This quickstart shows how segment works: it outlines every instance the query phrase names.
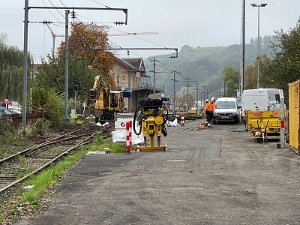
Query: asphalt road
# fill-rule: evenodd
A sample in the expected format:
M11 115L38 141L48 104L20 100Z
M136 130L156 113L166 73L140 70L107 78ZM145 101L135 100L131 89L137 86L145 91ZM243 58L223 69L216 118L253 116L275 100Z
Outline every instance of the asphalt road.
M202 224L206 225L215 224L249 224L253 225L300 224L300 157L288 149L276 149L276 143L254 143L245 132L241 132L242 125L222 124L214 125L210 128L196 130L196 121L183 127L169 128L169 135L162 140L168 147L169 152L142 152L131 155L126 154L89 155L68 172L68 175L57 188L61 191L60 195L45 213L30 221L21 221L17 224L43 225L114 224L124 225L129 224L171 224Z

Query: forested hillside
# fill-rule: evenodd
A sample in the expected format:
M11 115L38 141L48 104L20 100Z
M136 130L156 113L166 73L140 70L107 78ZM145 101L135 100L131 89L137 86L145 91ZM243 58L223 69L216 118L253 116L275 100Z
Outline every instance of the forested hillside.
M175 70L182 73L176 75L176 79L182 81L188 78L194 83L193 81L197 81L202 85L206 85L208 90L211 92L217 92L223 88L223 76L222 71L224 67L231 66L237 70L240 68L240 45L233 45L226 47L201 47L193 48L186 45L181 48L178 59L169 58L170 55L165 55L155 56L158 61L156 68L156 72L171 71ZM165 88L165 91L169 94L173 93L173 82L170 80L173 78L173 74L169 73L158 73L156 76L156 85L160 88ZM251 39L250 43L246 45L246 65L254 62L257 55L257 40ZM263 37L262 43L261 54L271 55L271 50L269 47L272 37ZM153 70L153 63L149 63L149 59L145 59L147 71ZM176 93L187 83L185 82L176 82ZM147 72L150 76L152 73Z

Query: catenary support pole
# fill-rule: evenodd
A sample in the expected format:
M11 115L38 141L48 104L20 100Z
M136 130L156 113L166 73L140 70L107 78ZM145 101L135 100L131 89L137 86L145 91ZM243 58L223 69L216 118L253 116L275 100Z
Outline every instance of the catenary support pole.
M24 11L25 9L24 22L24 40L23 59L23 70L22 89L22 129L24 134L26 131L26 123L27 125L26 118L26 113L27 93L27 79L28 55L28 26L29 20L28 22L29 8L29 0L25 0L25 6Z
M69 102L68 97L68 75L69 77L68 70L68 22L69 10L65 10L65 47L64 51L65 55L64 60L64 74L65 79L64 80L65 98L65 115L64 113L65 120L67 120L69 116L68 109L69 108L68 106Z
M153 98L155 98L156 88L156 62L160 62L154 58L156 57L152 58L154 59L149 59L151 60L149 61L154 63L153 68Z
M198 84L197 82L196 95L196 118L198 115L198 91L199 87L198 89Z
M173 84L173 100L174 98L173 103L173 116L177 115L176 114L176 82L179 80L176 80L176 73L180 73L174 70L173 72L172 70L173 75L173 79L172 79L174 83Z

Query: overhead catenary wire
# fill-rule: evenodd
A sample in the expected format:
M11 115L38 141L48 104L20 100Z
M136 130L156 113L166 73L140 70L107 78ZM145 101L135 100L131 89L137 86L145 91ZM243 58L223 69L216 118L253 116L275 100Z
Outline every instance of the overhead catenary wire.
M124 31L120 29L114 28L112 26L108 26L107 29L119 32L125 35L127 35L132 36L145 42L147 42L155 46L161 47L164 48L166 47L162 45L152 41L139 37L136 35L134 35L138 32L132 32ZM90 21L94 21L93 20L84 16L80 15L83 18ZM103 23L108 23L106 22L92 22L94 23L98 23L103 25ZM155 33L157 32L152 32Z
M56 10L64 19L65 17L57 8ZM56 6L50 1L52 0L48 0L49 3L54 7Z
M48 12L54 17L57 22L59 22L59 20L58 19L52 11L48 9ZM44 5L44 6L48 6L47 5L44 0L42 0L42 1Z
M98 1L93 0L89 0L91 1L102 6L103 6L107 8L112 8L108 6L98 2Z
M104 22L99 23L104 26L105 26L106 29L113 30L123 33L125 35L134 36L136 38L145 42L151 43L153 45L158 46L164 48L163 46L159 44L149 40L143 38L137 37L136 36L137 33L136 32L132 33L127 32L122 30L103 25ZM109 6L102 4L96 1L92 1L98 4L107 7L105 8L110 8ZM141 57L140 55L135 53L131 50L130 49L130 53ZM54 7L55 7L52 1L50 0L48 0L50 4ZM59 0L60 3L65 6L65 5L62 0ZM57 8L56 10L63 16L59 10ZM92 21L94 21L90 19L86 17L84 18ZM79 16L83 17L82 15ZM113 44L117 45L116 43ZM119 48L120 46L122 50L122 48L120 45ZM57 19L56 16L55 18ZM78 17L77 19L79 20ZM96 22L92 22L94 23ZM112 21L111 23L113 23ZM164 67L163 69L165 69Z
M61 1L63 0L59 0L62 5L66 7L66 5Z

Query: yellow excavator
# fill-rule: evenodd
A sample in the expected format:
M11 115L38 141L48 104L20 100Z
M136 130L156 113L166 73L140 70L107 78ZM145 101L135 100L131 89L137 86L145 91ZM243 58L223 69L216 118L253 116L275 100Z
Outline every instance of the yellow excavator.
M90 97L92 114L95 116L96 123L99 122L101 123L110 122L114 121L116 118L116 114L124 109L124 106L123 91L115 91L111 90L110 85L107 85L100 76L96 76L94 84L92 89L90 89Z

